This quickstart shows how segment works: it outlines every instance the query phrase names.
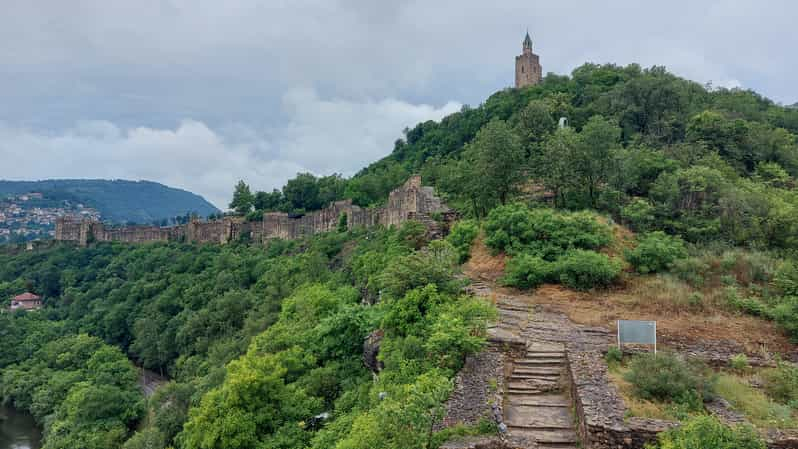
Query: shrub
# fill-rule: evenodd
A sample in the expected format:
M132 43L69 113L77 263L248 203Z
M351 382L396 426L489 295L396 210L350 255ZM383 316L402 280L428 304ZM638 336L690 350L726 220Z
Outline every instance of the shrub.
M795 262L789 261L781 264L777 270L774 279L776 287L780 290L783 295L788 296L798 296L798 266Z
M527 253L523 253L511 258L507 263L502 281L504 285L517 287L524 289L534 288L547 281L552 280L554 273L554 264L536 256Z
M596 287L605 287L616 281L621 271L621 263L603 254L584 250L571 250L556 261L554 270L561 283L569 287L579 290L587 290Z
M636 231L642 231L649 230L655 222L655 207L651 205L649 201L640 198L636 198L627 205L621 208L620 216Z
M470 255L470 251L472 244L479 232L479 225L473 220L461 220L455 224L447 238L447 240L453 245L457 252L458 258L458 262L462 264L467 261Z
M746 355L741 353L742 354L737 354L733 356L729 359L729 365L731 369L737 372L746 372L750 369L750 365L748 359Z
M712 394L713 390L714 377L708 374L708 369L696 362L688 362L674 355L666 353L645 354L634 357L630 363L625 379L632 384L635 395L642 399L670 402L686 406L693 410L700 410L704 400Z
M561 212L550 209L531 209L521 204L514 204L495 208L489 214L485 223L486 245L497 251L514 252L529 251L548 260L552 260L565 251L571 249L597 249L612 242L612 234L608 226L599 222L594 214L587 212Z
M615 346L610 346L605 356L605 361L609 364L616 364L621 362L623 356L622 352L619 347Z
M626 258L638 272L643 274L662 271L668 269L675 260L686 257L687 253L683 241L677 237L670 236L661 231L657 231L645 235L639 241L638 245L634 249L626 251Z
M776 368L766 371L765 376L765 391L775 400L783 404L798 405L798 367L784 362L779 362Z
M685 421L680 426L660 434L658 438L658 444L654 446L647 446L647 448L676 449L765 449L766 445L756 432L749 426L728 427L712 416L696 416Z

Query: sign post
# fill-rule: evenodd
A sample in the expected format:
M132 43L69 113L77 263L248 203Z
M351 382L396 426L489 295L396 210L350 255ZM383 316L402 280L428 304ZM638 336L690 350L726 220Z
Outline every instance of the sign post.
M626 320L617 320L617 338L619 350L622 350L622 345L625 343L653 345L655 355L657 352L657 326L656 321Z

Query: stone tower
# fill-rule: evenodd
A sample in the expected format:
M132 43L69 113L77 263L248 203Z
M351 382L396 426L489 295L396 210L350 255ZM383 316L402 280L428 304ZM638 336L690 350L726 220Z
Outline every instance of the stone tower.
M532 52L532 40L527 32L522 44L522 54L516 57L515 74L515 87L520 88L537 84L542 80L542 68L539 62L539 56Z

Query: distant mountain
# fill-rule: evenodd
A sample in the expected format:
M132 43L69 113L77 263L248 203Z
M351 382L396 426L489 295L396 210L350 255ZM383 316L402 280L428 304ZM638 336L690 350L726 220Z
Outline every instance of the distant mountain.
M131 222L145 224L193 213L203 217L220 212L217 208L199 195L183 190L148 181L106 180L53 180L31 181L0 181L0 198L10 195L18 195L33 192L40 192L51 198L61 198L83 203L99 211L103 220L118 223L126 223Z

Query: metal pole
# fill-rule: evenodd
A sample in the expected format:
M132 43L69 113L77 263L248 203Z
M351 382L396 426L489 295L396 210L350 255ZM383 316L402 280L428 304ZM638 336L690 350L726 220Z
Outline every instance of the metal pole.
M620 330L620 320L616 320L617 338L617 342L618 348L622 355L621 343Z

